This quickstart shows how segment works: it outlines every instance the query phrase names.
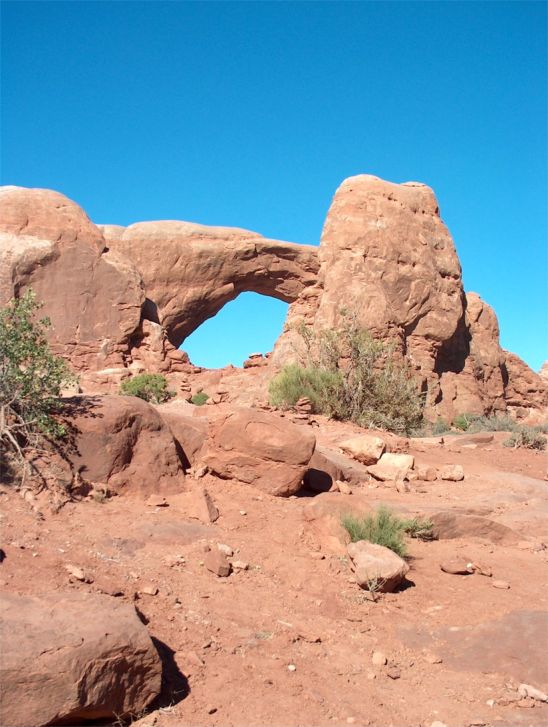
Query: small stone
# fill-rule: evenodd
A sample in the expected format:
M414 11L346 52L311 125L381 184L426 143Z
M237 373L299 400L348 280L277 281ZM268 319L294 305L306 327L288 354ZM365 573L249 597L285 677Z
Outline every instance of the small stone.
M232 568L235 570L248 570L249 568L249 564L243 561L237 560L232 562Z
M442 571L449 574L462 575L468 575L474 572L473 564L465 559L450 559L441 563L440 567Z
M293 664L289 664L287 668L289 672L295 672L296 670L296 666Z
M431 727L446 727L448 726L444 723L436 720L437 721L432 722L430 726Z
M436 654L431 652L427 652L424 656L425 661L430 664L439 664L443 662L442 658Z
M336 482L339 492L344 495L350 495L352 494L352 490L348 483L342 481L338 481Z
M71 576L77 580L82 582L86 580L86 576L83 570L80 568L71 564L66 564L64 567Z
M204 559L204 563L207 569L219 577L226 577L230 575L231 570L231 566L227 559L226 555L217 549L209 550Z
M232 557L234 553L233 549L229 546L225 544L220 544L220 542L217 546L220 552L224 554L228 557Z
M540 690L530 685L523 683L521 683L518 688L518 694L522 697L528 697L534 700L548 702L548 695Z
M383 666L387 664L387 658L386 656L383 652L379 651L374 651L371 660L374 665L379 666Z
M147 500L147 505L153 507L167 507L170 505L163 496L152 494Z
M536 706L535 705L534 701L527 698L522 698L516 703L518 707L523 708L533 708Z
M510 589L510 584L507 582L503 580L494 580L493 582L492 580L492 585L494 588L501 589Z
M440 476L442 480L453 481L462 481L464 478L464 471L462 465L447 465L442 467L440 471Z
M400 670L396 667L392 667L388 669L386 673L388 677L394 680L400 679L401 675L401 674Z
M496 703L494 699L489 699L487 700L486 701L486 705L492 708L495 704Z
M246 510L240 510L239 512L241 516L246 516L247 514Z
M347 717L346 722L348 724L355 724L356 720L354 717Z
M150 586L145 586L142 590L141 588L141 593L145 594L146 595L155 596L159 593L159 589L155 586L149 585Z
M214 706L208 706L206 709L206 710L208 714L212 714L216 713L218 708Z
M395 488L397 492L402 493L406 493L410 491L409 485L404 481L402 480L397 480L395 484Z
M371 671L367 672L367 679L370 680L375 680L377 677L376 673Z

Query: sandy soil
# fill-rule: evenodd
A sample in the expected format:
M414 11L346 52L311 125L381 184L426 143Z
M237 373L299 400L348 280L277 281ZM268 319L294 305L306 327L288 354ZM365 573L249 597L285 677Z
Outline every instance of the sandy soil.
M467 448L456 439L442 446L411 448L419 464L462 464L466 474L464 482L411 482L410 492L397 492L393 486L365 482L350 495L328 493L328 498L365 499L373 506L384 502L400 512L425 515L441 510L478 514L513 528L519 535L513 545L472 537L426 542L409 539L410 569L405 587L397 593L378 596L376 601L356 585L347 559L303 519L303 509L313 500L311 492L284 500L260 494L251 487L205 477L203 481L220 511L220 518L209 526L188 518L181 495L167 496L168 507L153 507L129 496L67 504L56 513L36 509L17 493L4 486L0 498L3 548L6 556L0 567L0 586L7 591L30 595L54 589L103 591L135 603L164 658L166 678L160 705L139 720L142 727L262 725L277 726L369 725L378 727L429 726L438 721L450 727L548 725L548 705L517 696L517 687L522 681L548 692L547 537L548 484L544 479L547 458L542 453L504 449L498 435L493 443ZM204 567L204 547L208 544L226 543L249 568L220 579ZM479 562L492 570L492 577L442 573L439 562L459 555ZM317 430L319 442L327 447L356 430L352 426L323 422ZM72 581L64 566L69 563L83 568L91 583ZM374 666L371 658L374 651L384 652L387 665ZM493 587L497 580L507 581L509 589Z

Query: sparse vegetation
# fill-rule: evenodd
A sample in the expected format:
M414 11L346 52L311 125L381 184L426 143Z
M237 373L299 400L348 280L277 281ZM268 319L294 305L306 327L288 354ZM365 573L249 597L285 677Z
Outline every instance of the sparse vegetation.
M194 395L193 395L191 399L191 403L197 406L201 406L205 404L209 398L208 394L204 392L199 392Z
M120 389L120 394L128 396L134 396L144 400L150 403L159 404L167 401L174 396L174 393L168 390L166 378L160 374L143 373L132 377L122 382Z
M474 420L474 415L468 414L459 414L454 418L453 423L453 427L462 431L468 431L471 425Z
M489 416L474 416L470 424L470 430L472 433L482 431L517 431L521 426L510 416L506 414L494 414Z
M65 427L56 415L60 413L62 406L60 394L62 388L74 382L75 378L64 360L52 354L46 336L46 331L51 325L48 318L36 319L36 313L41 307L32 291L28 291L24 296L11 302L8 306L0 311L0 442L3 453L11 451L23 466L23 478L28 467L25 457L26 450L41 446L45 441L62 438L66 433Z
M387 507L381 506L375 515L370 515L360 518L350 515L343 516L341 523L349 534L352 542L364 540L387 547L401 557L405 557L407 549L403 536L408 533L411 537L428 540L433 538L432 530L434 525L430 522L416 518L409 520L399 518Z
M450 432L451 428L450 424L442 417L438 417L437 421L433 424L431 428L431 432L434 436L438 436L445 433Z
M524 448L543 451L546 449L546 437L541 433L532 427L522 426L517 430L507 439L503 442L503 446L511 448Z
M393 346L377 341L366 331L358 328L347 315L342 328L314 333L302 326L299 330L305 349L301 356L301 363L287 365L270 383L270 400L276 406L292 407L303 396L309 398L316 413L322 413L339 420L350 420L364 427L385 429L397 432L408 432L421 423L424 405L424 398L404 361L397 361Z

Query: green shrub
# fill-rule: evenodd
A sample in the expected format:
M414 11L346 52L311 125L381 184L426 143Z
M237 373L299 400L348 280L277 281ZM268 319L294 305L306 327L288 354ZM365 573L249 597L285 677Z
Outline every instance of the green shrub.
M204 392L199 392L194 395L193 395L191 399L191 403L197 406L201 406L205 404L209 398L208 394Z
M376 514L360 518L350 515L344 515L340 521L349 534L352 542L364 540L387 547L401 557L406 557L407 549L404 537L406 533L415 538L432 539L432 530L433 526L430 521L424 521L417 518L407 520L399 518L388 508L384 506L380 506Z
M45 333L51 324L47 318L35 321L35 314L41 307L32 291L28 291L24 296L13 301L0 312L0 448L4 451L10 450L23 462L26 448L40 445L42 438L55 439L65 436L66 429L56 416L62 409L60 398L61 389L76 380L64 360L51 354Z
M269 389L271 403L278 406L293 406L300 397L305 396L311 400L314 411L342 420L351 420L364 427L386 429L397 432L409 432L422 422L424 400L406 364L396 362L393 347L376 340L366 331L359 329L348 320L341 329L312 333L303 326L299 331L305 346L302 363L288 365L271 381Z
M364 540L386 547L402 557L407 553L404 538L404 531L402 521L392 514L391 510L381 506L376 514L359 518L349 515L343 516L342 524L349 534L352 542Z
M533 427L521 426L518 430L513 433L508 439L503 442L503 446L513 448L524 448L542 451L546 449L546 437L541 433L536 431Z
M339 409L339 403L342 396L343 380L340 372L316 368L304 368L296 364L290 364L285 366L279 374L269 383L270 402L275 406L289 407L294 406L301 397L306 397L310 399L313 412L336 416Z
M458 414L453 420L453 427L462 431L467 431L470 427L474 419L474 415L466 414Z
M132 377L122 382L120 389L120 394L124 395L137 397L151 403L158 404L165 402L172 398L175 394L167 389L167 382L164 376L160 374L154 374L144 373Z

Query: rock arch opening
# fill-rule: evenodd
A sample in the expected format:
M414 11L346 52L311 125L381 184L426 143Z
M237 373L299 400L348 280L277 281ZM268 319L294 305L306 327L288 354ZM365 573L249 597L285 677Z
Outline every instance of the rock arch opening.
M272 350L275 343L282 331L289 305L281 300L253 292L243 292L233 300L224 305L218 313L204 322L185 339L181 347L189 356L193 364L210 369L221 368L231 364L240 368L251 353L267 353Z

